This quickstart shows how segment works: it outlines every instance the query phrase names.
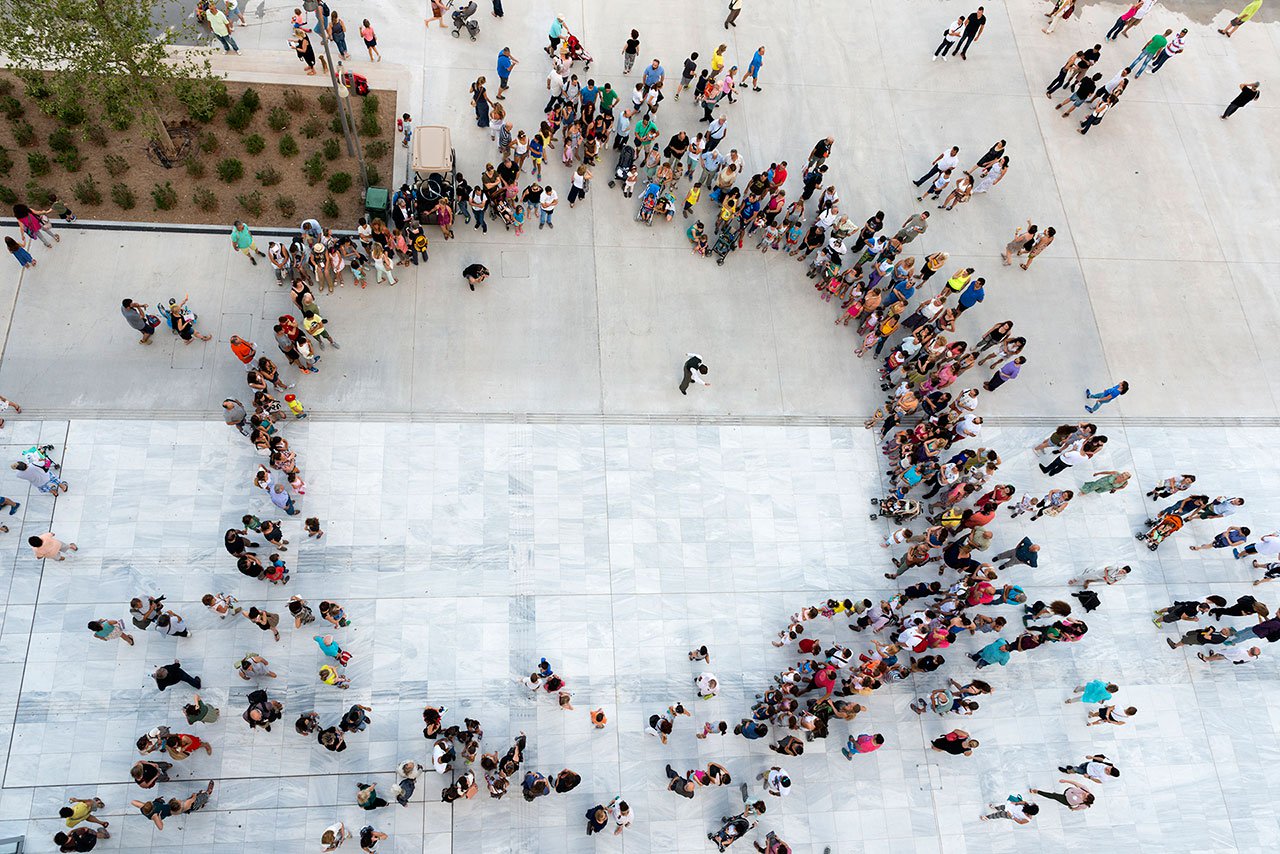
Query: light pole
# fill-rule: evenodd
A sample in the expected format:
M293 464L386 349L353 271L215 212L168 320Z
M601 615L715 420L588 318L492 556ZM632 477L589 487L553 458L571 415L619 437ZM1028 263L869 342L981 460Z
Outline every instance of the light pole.
M349 87L343 85L337 88L340 109L345 108L345 114L350 122L350 132L348 138L349 152L353 140L360 173L362 190L367 192L369 185L366 164L364 160L361 143L348 99L350 94ZM339 61L338 69L340 73L342 66Z
M319 10L318 0L303 0L303 7L308 13L316 12L317 31L320 36L339 116L340 123L346 143L348 156L357 156L357 147L353 140L355 129L355 123L347 113L346 88L342 83L331 55L329 39L327 35L328 25ZM361 157L361 170L364 175L363 161Z

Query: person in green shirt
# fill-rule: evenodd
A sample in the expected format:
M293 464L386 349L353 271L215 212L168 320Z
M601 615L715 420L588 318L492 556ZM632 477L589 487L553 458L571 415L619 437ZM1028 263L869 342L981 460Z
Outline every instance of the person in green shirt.
M1163 35L1154 35L1147 43L1136 58L1128 67L1131 72L1136 65L1141 64L1133 78L1140 77L1147 67L1164 48L1168 43L1169 37L1173 35L1173 29L1167 29Z
M253 237L246 224L241 221L235 221L230 237L233 247L247 256L255 266L257 262L255 255L266 257L264 253L256 247Z
M1262 5L1263 0L1251 0L1246 7L1231 20L1226 28L1219 29L1218 32L1229 37L1242 25L1250 20Z
M618 102L619 98L617 91L612 88L611 84L605 83L601 91L600 99L600 108L602 112L612 115L614 106Z
M658 128L647 116L638 120L634 128L635 142L638 148L642 145L656 140L658 136Z

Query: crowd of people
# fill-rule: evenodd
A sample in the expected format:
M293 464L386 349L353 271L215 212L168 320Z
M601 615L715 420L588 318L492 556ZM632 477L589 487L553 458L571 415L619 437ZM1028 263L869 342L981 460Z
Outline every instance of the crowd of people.
M1050 655L1054 644L1080 642L1089 631L1080 614L1102 606L1093 584L1114 585L1131 573L1128 565L1089 570L1070 581L1076 602L1035 600L1008 572L1038 566L1042 549L1030 537L995 529L1003 505L1010 519L1056 517L1080 498L1123 491L1132 473L1101 469L1077 486L1024 495L998 477L1003 461L997 450L983 445L979 400L1021 376L1028 340L1002 319L971 343L956 334L958 320L984 301L986 278L941 250L915 257L909 245L929 228L930 211L910 212L896 230L882 210L863 221L842 211L839 192L826 181L835 138L817 140L800 171L801 190L789 199L787 159L753 172L738 149L720 150L740 88L760 92L766 47L755 49L742 74L723 43L704 62L692 51L672 84L659 58L646 64L629 93L586 76L591 59L559 16L549 31L546 116L533 133L515 129L503 105L517 61L505 47L498 56L495 94L482 76L469 87L477 125L496 146L499 165L487 164L475 185L458 176L459 193L425 209L407 185L394 195L389 220L368 216L348 235L306 219L295 236L260 249L246 223L235 222L229 242L256 267L262 258L293 305L272 325L277 349L299 376L291 383L253 341L232 334L229 349L245 370L250 405L231 395L222 404L225 419L263 459L249 478L284 520L247 513L224 533L224 547L242 575L280 587L289 584L288 547L323 548L324 531L314 515L286 538L305 501L307 482L284 430L307 413L294 388L323 361L319 351L340 349L316 300L347 284L396 283L395 266L428 261L428 220L449 240L456 218L485 233L492 221L521 232L536 211L540 228L553 228L559 195L542 173L557 147L567 176L569 208L585 197L607 148L618 152L610 183L632 198L641 182L638 220L696 218L703 196L715 205L711 230L698 219L686 229L694 252L724 257L759 232L758 251L786 251L803 266L820 299L837 304L835 323L856 329L855 355L876 358L885 402L864 424L878 435L888 488L872 515L895 520L883 543L895 568L888 580L937 565L937 579L911 581L887 599L839 595L796 610L772 643L789 657L739 721L707 721L687 729L698 740L716 736L763 740L778 757L798 757L844 720L842 754L850 763L885 746L888 737L853 725L876 690L909 678L938 682L909 706L916 715L974 717L998 686L984 679L943 677L949 649L968 637L979 641L966 657L975 670L1008 666L1016 654ZM527 801L576 789L583 778L568 767L552 775L526 769L524 732L504 752L484 752L482 723L471 718L445 726L446 707L429 705L422 711L430 765L401 761L383 798L376 783L357 782L354 803L367 812L410 802L425 770L442 774L442 803L476 797L478 759L490 798L501 799L516 778ZM1280 618L1252 596L1212 596L1155 610L1157 628L1208 618L1256 620L1247 626L1196 626L1167 645L1204 647L1200 661L1246 664L1262 656L1260 641L1280 641ZM1184 51L1186 34L1150 38L1133 63L1099 86L1102 44L1073 53L1045 93L1071 92L1057 107L1090 109L1080 133L1099 123L1130 81ZM1000 140L965 170L958 145L944 148L914 185L947 212L994 188L1010 169L1005 140ZM1100 752L1058 767L1063 792L1031 788L995 805L982 818L1029 823L1045 801L1084 811L1096 801L1095 785L1121 774ZM215 749L204 737L160 724L140 735L130 777L144 791L172 782L173 764ZM739 785L742 806L706 835L721 852L752 833L771 800L791 794L792 776L772 763ZM160 595L143 594L130 601L129 622L100 617L86 626L96 639L136 644L129 628L183 640L193 629ZM321 600L316 679L333 690L350 689L351 622L339 602ZM1062 424L1034 448L1046 479L1091 462L1108 444L1094 423ZM1154 549L1190 522L1226 518L1245 504L1241 497L1188 495L1156 512L1137 536ZM232 662L239 679L250 683L241 720L269 732L286 709L266 688L284 676L259 652L247 652ZM163 321L185 343L208 339L186 297L159 309L125 298L121 313L145 346ZM1280 577L1280 535L1233 525L1192 550L1227 549L1266 572L1255 585ZM329 726L315 709L299 713L293 729L334 753L371 724L372 707L355 702ZM73 797L60 814L68 827L53 838L61 851L88 851L109 835L99 799ZM200 698L201 681L176 659L150 672L159 692L185 684L192 691L181 709L188 728L218 724L222 711ZM279 643L281 615L266 600L276 592L264 586L261 604L247 606L225 592L208 593L201 601L220 620L243 618ZM1093 678L1063 701L1089 705L1086 725L1126 725L1139 709L1116 702L1116 684ZM195 793L130 802L161 831L167 818L204 809L216 787L212 779ZM714 762L682 772L666 764L667 790L689 800L703 788L733 785L730 768ZM1026 270L1054 241L1055 229L1027 221L1006 245L1001 258ZM52 496L68 489L46 447L35 447L12 465L19 477ZM678 130L661 143L657 117L668 94L676 101L686 92L703 108L704 131ZM948 27L934 57L966 56L986 25L982 7ZM617 796L586 811L586 833L623 832L634 820L629 804ZM544 658L522 683L573 712L567 680ZM63 205L40 211L17 205L25 241L58 242L49 215L75 219ZM354 838L370 853L388 836L370 823L354 833L340 820L321 834L326 852ZM665 746L690 709L677 700L649 717L644 731ZM930 739L933 752L971 756L982 743L963 728L950 728ZM79 548L49 532L29 539L36 558L62 560ZM282 603L294 630L312 634L316 613L296 594ZM1157 0L1140 0L1116 24L1106 38L1128 37ZM231 51L230 22L214 3L201 3L202 19ZM1198 482L1188 474L1170 477L1147 494L1154 501L1167 501ZM698 698L715 699L721 682L709 669L690 674ZM1121 381L1100 393L1084 392L1089 413L1129 391ZM624 77L635 70L641 34L632 29L621 50ZM791 847L773 830L754 846L766 854L789 854ZM700 356L690 353L681 392L708 372ZM1073 1L1057 0L1045 30L1069 16ZM689 651L689 661L710 666L711 651L705 646ZM851 644L819 636L839 628L856 633ZM338 41L346 29L332 12L326 36ZM591 709L588 721L598 730L608 725L604 709ZM472 289L488 272L474 264L464 275ZM26 267L31 256L9 238L10 250ZM725 27L734 26L741 2L733 0ZM526 166L533 181L519 189Z

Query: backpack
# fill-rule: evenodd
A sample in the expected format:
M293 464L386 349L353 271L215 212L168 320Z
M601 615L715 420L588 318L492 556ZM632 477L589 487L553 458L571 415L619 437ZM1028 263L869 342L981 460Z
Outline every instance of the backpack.
M258 689L248 694L247 699L250 704L257 704L266 703L269 699L266 690Z

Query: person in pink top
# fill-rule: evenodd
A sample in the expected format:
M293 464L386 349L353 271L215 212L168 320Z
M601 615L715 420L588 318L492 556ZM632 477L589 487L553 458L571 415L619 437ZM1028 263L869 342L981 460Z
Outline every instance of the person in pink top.
M378 50L376 34L369 20L364 18L359 33L366 46L371 61L381 61L381 56Z
M848 760L852 761L854 755L873 752L879 749L884 743L884 738L882 734L873 735L864 733L857 736L850 735L846 745L841 751Z
M78 546L74 543L65 544L61 541L50 531L40 535L29 537L28 542L32 548L34 556L38 559L54 559L58 561L65 560L62 553L69 551L78 551Z
M51 227L42 221L38 215L27 205L19 203L13 206L13 214L23 232L29 237L38 239L47 247L52 247L56 241L60 241L60 237L54 233Z

